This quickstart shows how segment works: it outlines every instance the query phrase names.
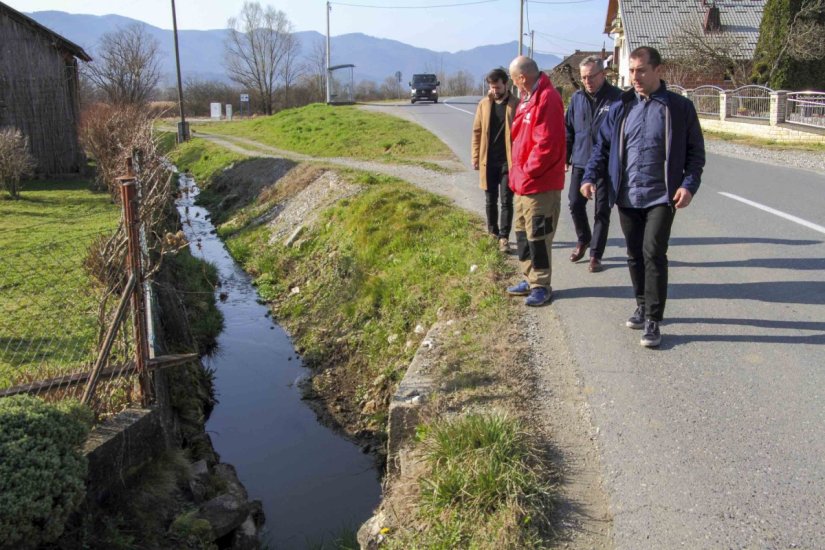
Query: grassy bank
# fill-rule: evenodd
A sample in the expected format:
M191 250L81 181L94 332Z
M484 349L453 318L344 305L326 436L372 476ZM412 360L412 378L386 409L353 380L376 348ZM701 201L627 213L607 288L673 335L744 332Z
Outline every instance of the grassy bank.
M418 160L451 159L453 155L444 143L422 127L401 119L384 114L367 112L352 106L329 106L321 104L313 104L305 107L285 110L271 116L239 121L206 123L194 125L196 131L201 128L207 132L248 138L273 147L319 157L350 157L359 159L395 162Z
M98 334L97 309L100 296L89 290L94 284L84 265L89 245L102 235L110 236L119 223L120 211L107 194L91 192L89 181L27 182L19 200L0 199L0 250L4 251L0 271L0 387L7 387L24 381L78 371L78 365L92 360Z
M825 140L821 143L791 143L762 138L712 130L703 129L703 135L707 138L732 142L734 143L777 150L796 150L820 152L825 153Z
M404 504L403 525L387 535L395 548L539 548L545 541L549 488L527 423L519 419L531 382L521 360L522 347L512 324L515 308L500 289L513 278L513 270L486 235L480 219L452 206L448 201L391 177L356 171L331 171L325 166L301 164L284 171L271 159L250 159L200 185L209 192L234 193L233 201L211 202L212 218L225 221L219 228L236 260L252 275L262 298L269 304L280 324L286 326L313 375L308 395L326 421L381 450L389 400L427 331L437 319L454 321L444 343L435 376L441 391L429 409L430 420L421 429L419 451L426 466L411 497ZM290 247L267 220L285 204L325 188L353 188L355 192L319 213ZM272 161L271 173L279 174L266 187L244 178L249 166ZM214 158L211 154L202 167L191 155L188 166L192 172L201 172ZM488 411L480 415L466 415L467 411ZM313 204L302 205L308 217Z

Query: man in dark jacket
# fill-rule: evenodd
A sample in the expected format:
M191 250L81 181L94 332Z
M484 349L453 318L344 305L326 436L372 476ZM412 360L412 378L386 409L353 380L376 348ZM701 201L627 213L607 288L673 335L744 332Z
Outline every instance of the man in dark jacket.
M621 226L627 243L628 262L637 308L625 324L632 329L645 329L640 344L646 347L658 347L661 342L660 323L663 318L667 294L668 268L667 252L670 233L676 210L687 207L698 190L705 161L704 140L693 102L668 90L660 78L661 58L657 50L650 47L641 47L631 52L628 68L634 89L624 93L610 109L584 174L581 193L590 199L596 191L596 183L603 178L601 185L608 186L609 202L618 206Z
M590 272L599 272L603 269L601 260L607 240L611 210L606 186L596 185L594 208L594 221L592 234L587 213L587 199L579 192L584 171L597 138L599 129L606 116L611 104L620 98L621 91L606 81L602 59L595 56L588 56L581 61L579 68L584 90L577 90L572 97L565 116L567 147L567 158L566 163L571 172L568 195L569 207L577 236L577 244L570 256L570 262L577 262L584 256L586 249L590 246L590 259L588 267Z

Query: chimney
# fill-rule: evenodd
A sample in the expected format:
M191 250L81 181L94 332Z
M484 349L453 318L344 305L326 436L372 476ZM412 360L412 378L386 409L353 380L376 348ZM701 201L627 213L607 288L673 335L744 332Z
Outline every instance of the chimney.
M720 31L722 30L721 17L719 8L715 5L715 1L711 0L705 0L703 3L707 8L704 19L703 29L705 33Z

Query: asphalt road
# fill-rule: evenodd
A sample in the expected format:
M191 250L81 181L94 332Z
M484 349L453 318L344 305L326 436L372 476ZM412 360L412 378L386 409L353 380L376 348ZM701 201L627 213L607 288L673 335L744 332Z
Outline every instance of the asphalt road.
M662 346L656 351L639 346L640 332L623 327L634 307L617 213L613 215L603 273L589 274L584 261L574 265L566 259L576 240L568 210L564 206L555 244L552 306L560 317L592 411L613 518L613 537L617 548L825 548L825 174L709 154L702 185L690 207L677 213L670 246L670 284ZM471 120L478 98L451 98L439 104L381 106L382 110L416 121L445 141L468 168ZM483 196L474 177L468 177L466 193L474 194L472 207L483 216Z

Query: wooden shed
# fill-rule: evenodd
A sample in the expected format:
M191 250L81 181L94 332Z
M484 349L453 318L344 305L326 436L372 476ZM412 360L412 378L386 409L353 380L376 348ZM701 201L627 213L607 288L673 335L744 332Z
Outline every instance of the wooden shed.
M0 1L0 127L12 126L21 130L29 139L31 151L37 162L37 173L44 175L66 174L79 172L83 166L84 156L78 141L79 102L78 59L88 62L92 60L82 48Z

